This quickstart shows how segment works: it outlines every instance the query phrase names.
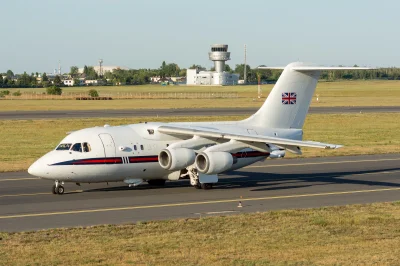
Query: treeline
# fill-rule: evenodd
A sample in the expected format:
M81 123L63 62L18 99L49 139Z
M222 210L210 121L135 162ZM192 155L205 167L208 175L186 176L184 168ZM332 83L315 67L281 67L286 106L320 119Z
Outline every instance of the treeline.
M115 69L111 72L107 71L101 77L92 66L84 66L83 73L79 73L77 66L72 66L69 73L65 73L63 76L69 79L73 79L75 84L79 84L79 79L94 80L102 80L104 85L119 85L123 84L130 85L139 85L151 83L151 78L156 76L162 79L166 79L170 77L179 77L185 79L187 68L180 68L177 64L173 63L168 64L164 61L158 69L131 69L129 70ZM29 74L25 73L16 76L10 69L6 73L0 73L0 87L5 88L11 88L15 87L24 88L47 87L51 85L63 86L62 77L56 76L51 79L44 73L40 75L38 72ZM329 81L346 80L375 79L400 80L400 68L381 68L373 70L360 70L354 71L350 70L336 71L323 71L321 75L320 79ZM259 82L275 82L279 77L282 71L280 70L262 70L246 65L247 78L247 82L251 84L255 84ZM239 73L240 79L244 79L244 64L237 64L233 70L227 63L224 71L231 73ZM193 64L190 69L206 70L206 68L200 65ZM39 75L42 78L38 79Z

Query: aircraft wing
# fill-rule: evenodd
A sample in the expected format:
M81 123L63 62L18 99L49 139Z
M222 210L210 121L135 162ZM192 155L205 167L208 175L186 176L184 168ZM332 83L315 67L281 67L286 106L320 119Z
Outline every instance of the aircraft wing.
M330 149L336 149L342 147L342 145L323 143L311 141L305 141L293 140L289 139L258 135L242 134L237 134L211 129L199 127L172 126L171 126L162 126L158 127L158 132L171 135L196 136L211 139L223 139L250 142L273 144L278 146L282 145L286 146L303 147L308 147Z

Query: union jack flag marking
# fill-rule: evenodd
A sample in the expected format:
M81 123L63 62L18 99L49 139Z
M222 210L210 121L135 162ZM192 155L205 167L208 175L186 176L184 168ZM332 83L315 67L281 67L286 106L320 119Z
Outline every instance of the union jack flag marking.
M298 93L292 92L284 92L286 93L282 93L282 104L296 104L297 94Z

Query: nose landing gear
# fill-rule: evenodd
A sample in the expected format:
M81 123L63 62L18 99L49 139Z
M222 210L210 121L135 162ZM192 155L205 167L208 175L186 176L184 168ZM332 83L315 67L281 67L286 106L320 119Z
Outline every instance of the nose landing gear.
M64 190L65 191L63 186L61 186L65 183L64 182L60 182L57 180L56 179L55 183L52 188L52 192L53 194L57 194L61 195L64 194Z

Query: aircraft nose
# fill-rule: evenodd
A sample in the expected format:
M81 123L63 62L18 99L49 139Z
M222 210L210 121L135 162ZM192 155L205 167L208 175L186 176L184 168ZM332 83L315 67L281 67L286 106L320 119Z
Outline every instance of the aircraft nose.
M43 177L44 172L43 171L43 166L42 168L40 162L37 161L33 163L28 169L28 173L31 175L39 177Z

